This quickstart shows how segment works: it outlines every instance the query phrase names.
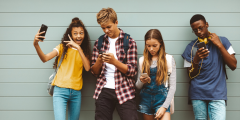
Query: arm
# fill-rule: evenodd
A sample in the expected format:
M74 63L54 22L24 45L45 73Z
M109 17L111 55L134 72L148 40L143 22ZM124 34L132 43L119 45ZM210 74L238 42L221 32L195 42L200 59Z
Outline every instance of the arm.
M100 74L103 63L102 60L102 55L99 55L97 58L97 59L95 63L91 68L93 74L98 75Z
M231 70L235 70L237 66L237 61L234 55L232 55L234 54L230 55L223 45L221 41L220 41L218 36L214 33L212 33L209 35L212 37L208 40L210 40L214 43L213 44L217 46L221 53L224 61Z
M191 71L190 76L192 77L196 76L199 72L199 64L202 60L202 59L206 58L209 54L210 50L209 52L208 49L206 49L200 48L196 53L195 57L193 59L191 67L188 67L187 70L188 76L190 71Z
M169 90L165 101L162 106L162 107L159 108L156 114L156 117L154 118L161 118L164 114L169 106L174 96L176 89L176 66L174 58L172 60L172 72L169 79L169 84L170 84L169 86Z
M143 86L145 84L150 81L151 81L151 79L149 76L148 78L141 76L142 67L143 66L139 65L143 63L143 59L144 59L142 56L140 59L139 57L139 61L138 74L137 81L135 85L136 85L136 88L141 89Z
M63 41L68 44L65 46L76 48L78 51L81 57L83 64L84 67L86 71L89 71L90 69L90 63L88 59L84 54L83 51L80 46L73 41L69 35L68 36L70 40L71 41Z
M94 45L92 55L92 62L91 73L95 76L97 77L101 72L102 67L103 63L102 60L102 56L103 55L99 54L97 47L96 47L98 42L97 41L99 40L97 40Z
M38 55L42 61L44 63L50 60L59 54L58 53L56 50L54 50L51 52L45 55L42 51L38 43L39 41L44 42L38 38L44 38L45 40L45 37L43 36L39 36L43 33L45 32L38 33L40 32L38 30L38 32L35 36L33 43L34 46L36 50Z

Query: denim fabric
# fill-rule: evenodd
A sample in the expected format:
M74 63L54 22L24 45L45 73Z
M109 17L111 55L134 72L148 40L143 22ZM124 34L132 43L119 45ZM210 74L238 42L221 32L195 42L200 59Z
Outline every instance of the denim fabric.
M55 86L54 89L53 100L53 104L55 120L66 120L66 109L68 103L68 120L79 120L80 111L81 105L81 90L75 90L67 88L62 88Z
M207 120L207 114L209 114L209 116L210 120L225 120L226 118L226 109L225 100L213 100L209 101L197 100L192 100L193 109L195 117L195 120Z
M140 102L138 111L145 114L149 115L153 115L156 114L157 110L162 106L166 99L168 92L168 88L166 88L164 84L158 85L157 86L156 79L157 67L153 68L150 68L150 74L151 82L148 84L144 85L140 93ZM170 113L170 105L166 111Z

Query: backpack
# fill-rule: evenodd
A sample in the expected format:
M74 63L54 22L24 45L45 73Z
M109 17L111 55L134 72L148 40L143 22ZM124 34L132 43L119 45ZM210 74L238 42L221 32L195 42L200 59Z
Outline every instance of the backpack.
M122 63L126 63L127 61L127 52L129 48L129 41L130 35L126 33L125 32L124 39L124 47L125 57ZM98 44L97 48L100 52L102 46L103 40L105 34L103 35L101 35L98 39Z
M195 56L197 51L197 47L194 46L193 50L192 51L193 57L192 58L194 58L194 56ZM223 62L223 67L226 77L227 80L228 78L225 65L224 60ZM219 38L219 39L221 42L222 44L222 41L220 37Z

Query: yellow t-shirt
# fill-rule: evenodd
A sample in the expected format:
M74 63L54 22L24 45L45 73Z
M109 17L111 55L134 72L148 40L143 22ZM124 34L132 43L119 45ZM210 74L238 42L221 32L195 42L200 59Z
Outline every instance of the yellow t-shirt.
M83 65L81 57L78 51L79 50L77 50L73 48L68 48L68 50L63 60L52 83L52 85L55 85L59 87L66 88L70 88L76 90L81 90L82 88L83 83L82 74ZM53 48L57 50L58 50L59 55L58 62L58 64L60 60L62 55L63 49L62 43L55 47L57 48Z

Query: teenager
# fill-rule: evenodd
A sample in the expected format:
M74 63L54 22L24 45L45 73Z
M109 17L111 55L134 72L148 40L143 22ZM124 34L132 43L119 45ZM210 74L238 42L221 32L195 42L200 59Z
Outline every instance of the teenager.
M95 93L93 97L96 99L95 106L96 104L95 116L95 120L112 120L112 116L113 112L116 108L119 115L122 120L138 120L136 105L135 100L135 86L134 77L137 72L137 46L135 41L130 37L129 38L128 49L126 54L124 48L124 38L125 34L122 29L118 28L118 24L117 15L115 11L111 8L106 8L108 9L103 8L97 15L97 21L100 25L104 33L105 33L102 39L102 45L100 49L98 49L98 44L99 38L94 44L92 56L92 64L91 71L97 78ZM99 52L106 52L100 55Z
M174 95L176 88L176 67L174 58L170 55L165 53L165 45L161 34L159 30L155 29L151 29L146 33L145 38L145 46L144 50L143 55L139 60L139 67L138 78L136 84L137 89L141 89L140 96L139 112L143 113L143 119L146 120L170 120L170 104L174 96ZM143 75L142 73L147 73L147 75Z
M212 33L208 31L209 24L206 21L203 15L197 14L191 18L190 23L192 29L195 34L198 38L190 42L187 46L182 56L184 59L184 65L187 69L188 74L191 79L189 90L190 101L192 104L195 117L196 120L207 120L209 114L210 120L226 120L226 109L227 91L226 78L225 63L231 70L235 70L236 68L237 61L235 57L235 53L229 41L226 37L219 37L216 33ZM197 44L200 42L204 42L206 45L206 50L202 47L197 49ZM194 52L195 47L197 50Z
M54 64L54 68L56 69L62 55L64 57L55 77L51 85L55 85L54 89L53 98L53 104L55 120L65 120L66 116L66 108L68 103L68 120L79 120L80 111L81 103L81 91L83 83L82 72L84 67L85 70L88 71L90 70L90 39L87 31L82 21L77 18L73 18L71 23L64 34L60 44L53 49L53 51L45 55L42 51L38 43L39 41L44 42L38 38L46 38L40 35L45 32L44 31L36 34L34 40L33 44L42 62L46 62L50 60L55 57L56 57Z

